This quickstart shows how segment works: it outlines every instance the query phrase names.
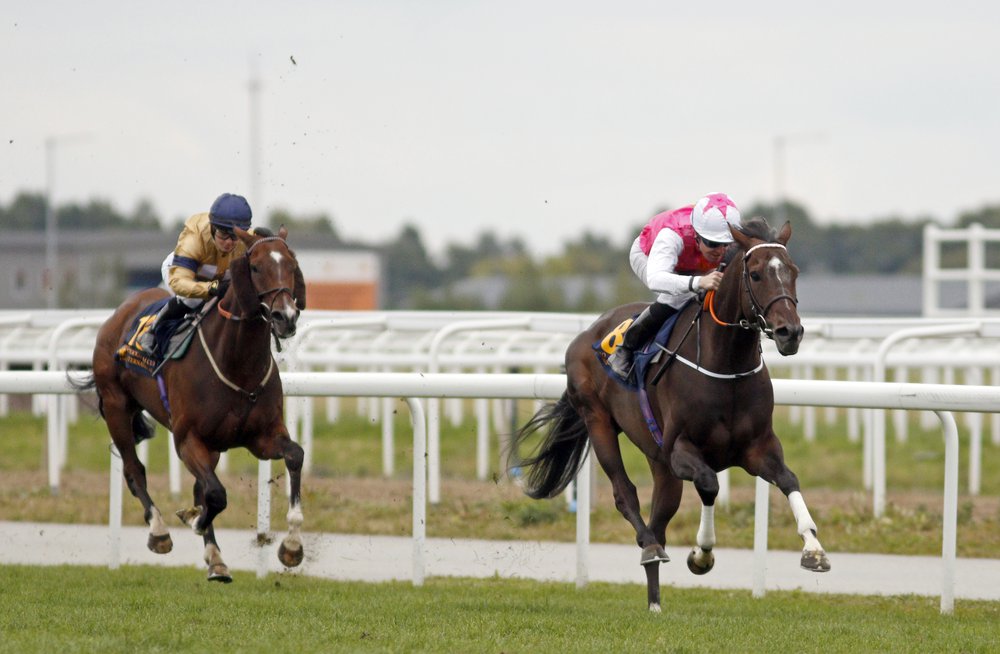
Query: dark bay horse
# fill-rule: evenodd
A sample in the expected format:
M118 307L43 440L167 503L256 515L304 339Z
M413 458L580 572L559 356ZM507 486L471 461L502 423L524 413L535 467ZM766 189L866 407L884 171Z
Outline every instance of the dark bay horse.
M804 547L800 565L810 571L828 571L830 566L794 475L784 463L782 447L772 427L773 387L761 354L760 335L772 337L781 355L796 354L803 333L796 307L796 268L785 246L792 232L787 222L778 234L760 217L732 230L735 241L727 252L727 264L719 289L702 305L693 302L682 310L666 348L675 355L662 354L643 381L657 425L662 428L662 441L658 443L641 411L637 392L625 388L606 374L592 346L645 307L641 304L626 305L607 312L571 342L566 354L567 389L559 401L543 407L512 439L510 462L526 470L525 493L534 498L552 498L564 490L580 469L590 444L612 484L616 507L635 530L646 575L649 610L660 612L658 564L669 560L664 549L666 527L680 505L683 480L692 481L702 501L702 518L687 565L696 575L708 572L714 566L714 505L719 489L717 472L736 465L778 487L788 498ZM649 522L643 520L635 487L625 472L618 437L622 431L647 457L654 481ZM517 451L534 432L545 426L551 427L530 457L522 459Z
M188 353L180 360L168 360L161 370L165 390L162 394L156 379L129 369L116 360L116 352L124 344L137 317L144 307L167 296L167 291L157 288L137 293L124 302L99 330L93 358L93 376L77 388L97 388L101 413L123 461L124 476L131 493L140 500L149 529L148 548L163 555L172 549L172 540L162 516L148 494L145 469L136 454L136 442L152 436L152 427L142 416L143 409L172 432L176 452L194 478L194 507L177 512L178 517L204 539L209 580L229 582L231 577L214 536L213 520L227 505L226 491L214 472L221 452L243 446L260 460L284 459L290 481L289 532L278 551L279 560L290 568L302 562L300 483L303 449L290 438L283 421L283 392L270 347L271 334L284 339L294 334L299 313L305 306L305 284L295 256L286 244L284 227L276 236L252 235L238 228L234 230L246 247L246 255L232 261L230 289L200 322Z

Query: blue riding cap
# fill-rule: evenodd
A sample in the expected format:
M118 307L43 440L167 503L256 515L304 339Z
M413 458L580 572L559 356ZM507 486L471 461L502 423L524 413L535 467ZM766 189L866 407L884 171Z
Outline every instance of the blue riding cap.
M209 220L211 225L231 230L236 226L247 231L250 227L252 214L251 209L247 201L243 196L223 192L212 204L209 214Z

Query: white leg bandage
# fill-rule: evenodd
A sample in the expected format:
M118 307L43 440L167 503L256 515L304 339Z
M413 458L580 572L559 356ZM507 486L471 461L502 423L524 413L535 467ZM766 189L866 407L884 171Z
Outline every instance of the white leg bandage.
M806 550L818 550L822 549L821 545L816 537L817 527L812 519L801 493L798 491L794 491L787 496L797 525L797 530L799 534L803 539Z
M702 550L709 551L714 547L716 540L714 525L714 506L702 505L701 520L696 539L697 544Z

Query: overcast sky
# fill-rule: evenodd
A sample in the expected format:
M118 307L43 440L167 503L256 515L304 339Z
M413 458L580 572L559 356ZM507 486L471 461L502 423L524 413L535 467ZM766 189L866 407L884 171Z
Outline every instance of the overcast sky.
M103 198L125 213L144 197L170 222L206 208L223 190L248 195L258 216L278 206L299 213L327 212L345 237L375 242L393 237L405 222L415 223L433 252L448 242L470 243L483 230L524 238L533 252L550 253L585 229L625 242L629 229L661 206L685 204L710 191L726 191L741 205L773 200L780 187L823 223L931 215L948 224L961 211L1000 201L1000 3L955 1L811 2L589 2L419 0L274 2L9 1L4 2L0 30L0 202L7 203L21 190L45 190L45 138L83 136L56 141L56 203ZM260 166L256 189L251 172L249 79L260 77ZM783 175L775 175L778 138L785 138Z

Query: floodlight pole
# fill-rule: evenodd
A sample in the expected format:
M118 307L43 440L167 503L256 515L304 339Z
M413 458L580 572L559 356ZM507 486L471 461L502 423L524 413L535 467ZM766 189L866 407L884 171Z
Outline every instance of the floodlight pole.
M45 139L46 191L45 224L45 274L43 278L47 309L57 308L59 303L58 247L58 222L55 207L55 162L56 146L86 139L88 134L72 134L60 136L50 136Z
M48 309L55 309L58 304L58 289L57 252L58 248L57 223L54 205L55 168L54 160L56 140L53 136L45 138L46 192L45 223L45 269L43 280L46 297L46 305Z
M802 132L790 134L781 134L773 136L773 167L775 203L774 210L775 225L779 227L786 221L785 198L785 157L787 145L791 143L816 142L824 139L825 135L821 132Z

